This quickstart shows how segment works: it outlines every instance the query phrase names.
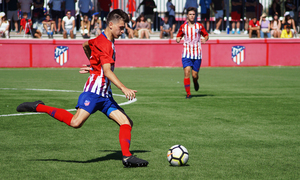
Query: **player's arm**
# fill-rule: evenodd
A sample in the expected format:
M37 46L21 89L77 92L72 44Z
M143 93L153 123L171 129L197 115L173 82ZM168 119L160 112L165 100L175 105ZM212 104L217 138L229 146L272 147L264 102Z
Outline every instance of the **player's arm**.
M135 93L138 91L129 89L124 85L123 85L119 79L117 77L111 70L111 64L109 63L105 63L107 64L103 64L102 66L104 74L113 84L123 92L127 99L131 100L135 98Z
M85 41L82 46L83 46L83 49L88 59L91 57L91 51L88 41Z
M182 26L181 28L180 26L179 31L176 37L176 41L178 44L181 40L183 36Z

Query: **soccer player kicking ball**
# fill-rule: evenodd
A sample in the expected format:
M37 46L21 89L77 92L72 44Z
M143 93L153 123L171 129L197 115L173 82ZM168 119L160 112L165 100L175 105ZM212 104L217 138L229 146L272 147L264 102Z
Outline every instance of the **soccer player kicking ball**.
M184 37L184 40L182 56L182 61L184 72L184 84L186 92L187 93L186 98L189 99L191 98L190 87L190 76L191 66L192 68L192 74L195 91L199 91L198 77L198 73L200 69L202 59L202 55L201 42L205 43L209 38L208 34L202 24L195 22L195 14L197 10L196 8L192 7L191 7L187 9L187 21L183 24L181 25L178 33L176 39L177 44L181 41L182 37ZM201 39L201 34L204 38L205 39Z
M86 54L89 55L90 67L87 69L86 67L81 69L80 73L90 72L90 75L84 87L84 92L79 97L77 105L77 113L74 115L63 109L47 106L42 101L28 102L20 104L17 108L17 112L43 112L48 114L58 120L65 123L70 126L76 128L80 128L88 118L92 114L99 110L104 113L107 117L115 121L120 126L119 135L119 139L123 156L123 164L127 167L140 167L147 166L148 162L132 155L129 150L131 138L132 121L125 113L123 109L115 102L112 96L111 83L115 84L125 95L127 99L131 100L135 98L135 93L138 91L130 89L123 85L114 73L115 57L114 39L120 37L124 32L125 24L129 21L128 16L124 11L117 9L110 12L107 17L107 23L108 25L103 33L96 38L91 40L87 43L83 44Z

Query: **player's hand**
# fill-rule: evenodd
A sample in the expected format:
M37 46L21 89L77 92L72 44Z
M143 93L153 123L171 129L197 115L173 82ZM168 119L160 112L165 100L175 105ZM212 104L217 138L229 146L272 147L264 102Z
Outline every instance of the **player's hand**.
M205 44L206 43L206 39L201 39L201 43Z
M82 68L81 67L79 73L82 74L84 74L89 73L90 69L90 65L86 65L84 64Z
M136 94L134 94L138 92L136 90L132 90L125 87L126 88L123 88L121 89L125 96L128 100L133 100L135 98Z

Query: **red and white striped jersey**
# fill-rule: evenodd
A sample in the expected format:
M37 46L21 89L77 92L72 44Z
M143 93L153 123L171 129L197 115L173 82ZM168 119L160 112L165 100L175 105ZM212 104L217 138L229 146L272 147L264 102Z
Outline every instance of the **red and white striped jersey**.
M205 29L203 25L197 22L192 26L190 26L189 27L188 22L186 22L180 26L179 31L177 35L177 37L181 37L180 38L184 37L184 42L183 47L182 58L198 59L202 59L201 37L201 34L203 37L208 36L208 34Z
M91 92L99 95L103 97L111 97L112 93L111 88L111 82L104 74L102 66L103 64L110 63L111 65L111 70L114 71L115 55L115 50L114 43L107 39L106 35L104 33L100 34L97 38L89 40L88 42L91 49L90 66L91 66L90 75L84 87L84 92Z

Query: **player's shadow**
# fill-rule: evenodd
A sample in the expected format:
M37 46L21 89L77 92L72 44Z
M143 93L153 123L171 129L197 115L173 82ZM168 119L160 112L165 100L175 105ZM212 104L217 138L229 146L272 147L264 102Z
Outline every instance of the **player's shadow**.
M69 160L51 159L37 159L31 161L53 161L60 162L77 163L94 163L102 161L113 160L121 160L122 158L122 153L121 151L105 150L99 150L102 152L113 152L105 156L96 158L89 160L83 161ZM142 153L149 152L151 151L139 150L134 150L136 151L131 151L132 154L137 153Z
M213 96L215 95L209 94L198 94L196 95L191 95L191 98L202 97Z

